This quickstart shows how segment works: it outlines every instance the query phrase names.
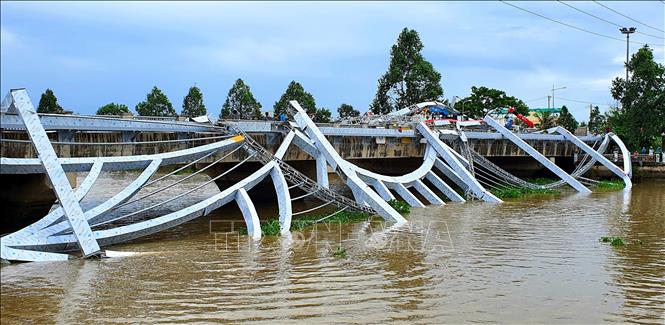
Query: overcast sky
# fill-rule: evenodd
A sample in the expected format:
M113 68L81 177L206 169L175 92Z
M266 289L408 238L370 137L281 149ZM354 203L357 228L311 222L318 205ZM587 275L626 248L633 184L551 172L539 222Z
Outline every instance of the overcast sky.
M343 102L365 112L375 93L377 80L387 69L390 49L402 28L406 27L418 30L424 46L423 54L441 74L445 98L468 96L473 85L501 89L524 100L530 107L545 107L552 85L568 87L555 93L555 106L566 104L580 121L588 119L588 105L564 100L573 99L605 105L613 104L609 90L613 77L624 75L625 40L616 27L583 14L556 2L520 2L514 4L552 18L624 41L603 38L566 27L516 9L500 2L310 2L199 3L152 2L136 3L113 2L1 2L1 63L0 76L2 96L11 88L26 87L36 105L45 88L53 89L63 107L82 114L93 114L99 106L111 102L127 104L131 110L155 84L165 92L179 113L187 88L195 84L202 89L209 114L217 116L230 87L238 77L246 81L265 110L270 110L291 80L297 80L314 95L318 106L335 110ZM665 29L665 4L653 2L602 2L608 6L656 29ZM621 25L634 26L656 38L634 33L631 40L663 45L663 33L628 20L592 2L570 2L576 7ZM663 46L654 46L656 60L663 62ZM641 45L631 44L631 53Z

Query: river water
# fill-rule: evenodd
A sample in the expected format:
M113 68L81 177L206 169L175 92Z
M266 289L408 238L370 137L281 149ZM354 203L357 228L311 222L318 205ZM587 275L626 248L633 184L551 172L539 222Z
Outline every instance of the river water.
M597 323L612 322L665 323L665 183L650 182L636 184L632 191L603 192L584 196L569 193L555 197L523 199L497 204L477 202L413 209L407 225L396 227L376 221L343 225L329 224L284 237L268 237L253 243L231 231L232 221L242 219L234 205L176 228L137 241L112 247L114 251L133 252L131 256L92 260L72 260L67 262L14 264L1 267L1 323L89 323L93 322L176 323L242 322L285 323L460 323L475 322L530 323ZM123 174L106 179L106 185L90 195L101 197L123 186ZM615 248L598 240L603 236L621 236L631 244ZM275 213L273 203L257 203L261 217ZM346 250L346 257L333 254L340 245ZM217 190L207 187L200 195Z

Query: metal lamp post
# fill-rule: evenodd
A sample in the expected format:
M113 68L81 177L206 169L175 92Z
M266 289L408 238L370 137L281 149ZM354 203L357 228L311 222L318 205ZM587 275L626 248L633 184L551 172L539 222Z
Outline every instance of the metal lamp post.
M554 93L556 90L560 90L565 89L568 87L564 86L558 88L554 88L554 84L552 87L552 97L551 95L552 101L552 108L555 108L554 101Z
M621 33L626 35L626 77L625 81L628 82L628 72L629 52L629 35L635 32L637 28L633 27L628 28L624 27L619 29Z

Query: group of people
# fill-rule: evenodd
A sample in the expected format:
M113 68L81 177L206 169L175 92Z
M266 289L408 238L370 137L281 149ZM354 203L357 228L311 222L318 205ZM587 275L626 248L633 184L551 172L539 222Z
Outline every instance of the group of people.
M646 147L642 147L641 152L641 156L653 157L655 162L659 163L663 162L663 152L661 147L657 147L654 151L653 145L652 147L651 145L647 152ZM640 157L640 155L636 149L633 154L633 159L636 160ZM640 161L641 163L641 158Z

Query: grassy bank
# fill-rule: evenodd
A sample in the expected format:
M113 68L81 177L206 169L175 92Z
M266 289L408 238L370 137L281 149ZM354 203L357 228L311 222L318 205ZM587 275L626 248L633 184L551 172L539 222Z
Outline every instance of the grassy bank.
M512 198L519 198L527 196L536 195L556 195L561 193L557 190L547 189L535 189L516 187L507 187L509 188L498 189L494 189L490 192L501 199Z
M366 220L370 218L369 214L362 212L350 212L342 211L331 217L325 219L325 222L342 223L344 224ZM291 230L302 230L315 224L319 220L327 216L328 215L306 215L292 220L291 225ZM265 222L261 223L261 228L262 236L275 236L280 234L280 225L278 219L273 218L268 220ZM240 227L238 232L242 235L246 235L247 231L246 227Z
M370 219L372 216L363 212L351 211L341 211L334 215L329 217L322 221L323 222L346 224ZM291 230L302 230L315 224L319 220L328 216L329 214L323 215L306 215L292 220L291 225ZM261 228L262 236L275 236L280 234L280 226L278 218L271 218L261 224ZM403 201L399 200L391 200L387 203L390 205L396 210L403 215L410 213L410 206ZM247 235L247 227L240 227L238 232L242 235Z
M625 182L624 184L623 180L619 180L613 179L615 180L603 180L598 183L598 189L601 190L607 191L620 190L624 188L625 186Z

